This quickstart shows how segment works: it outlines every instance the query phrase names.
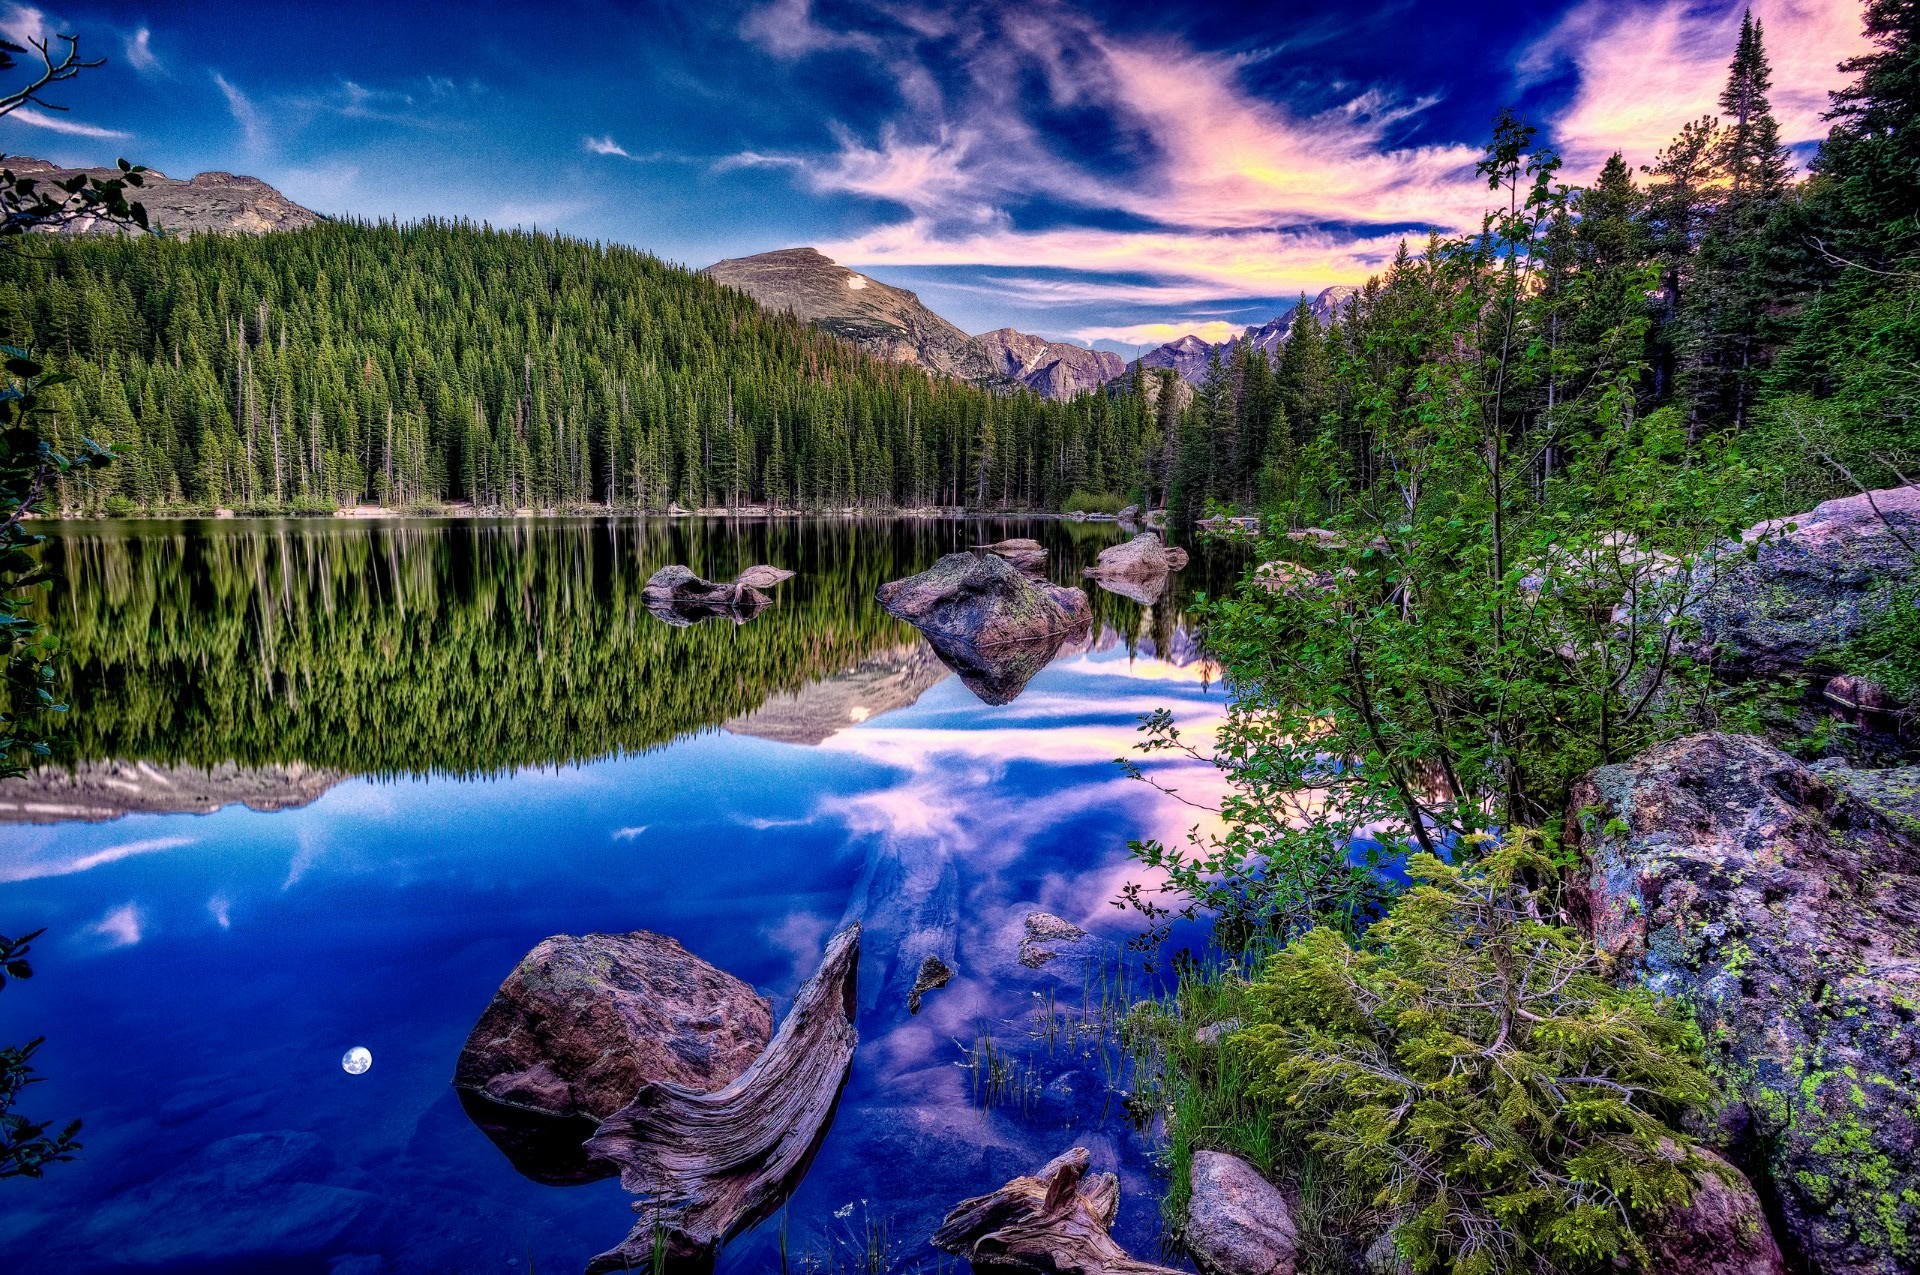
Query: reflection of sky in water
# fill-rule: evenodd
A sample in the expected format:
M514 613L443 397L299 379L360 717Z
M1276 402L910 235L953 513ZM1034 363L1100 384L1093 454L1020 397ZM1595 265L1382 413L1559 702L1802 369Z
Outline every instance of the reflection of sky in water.
M1014 961L1024 914L1045 909L1119 941L1136 923L1109 904L1130 873L1126 838L1181 835L1198 814L1122 776L1112 763L1137 740L1137 715L1166 705L1199 735L1221 710L1199 671L1109 652L1061 659L1009 706L987 709L949 676L909 707L875 717L811 747L714 732L644 755L484 781L345 782L308 807L264 815L233 807L211 816L130 816L111 823L0 830L0 886L6 914L49 926L35 982L5 992L10 1035L47 1034L26 1114L85 1117L84 1156L34 1184L5 1183L0 1251L25 1256L9 1270L83 1272L137 1265L206 1270L222 1255L248 1268L334 1272L573 1269L623 1236L631 1219L616 1183L550 1189L521 1179L461 1113L447 1081L467 1031L516 959L550 933L656 929L784 1002L844 918L864 920L861 1047L835 1127L789 1211L792 1250L888 1214L904 1256L952 1205L1081 1142L1123 1175L1122 1242L1149 1253L1158 1223L1145 1143L1113 1117L1087 1069L1054 1083L1027 1114L973 1107L958 1045L1051 985L1077 999L1084 972L1068 959L1035 974ZM947 956L959 976L908 1019L905 992L925 951ZM777 1224L736 1243L723 1269L768 1269ZM1168 780L1194 798L1212 792L1212 772L1198 768ZM373 1050L372 1071L346 1076L339 1058L353 1044Z

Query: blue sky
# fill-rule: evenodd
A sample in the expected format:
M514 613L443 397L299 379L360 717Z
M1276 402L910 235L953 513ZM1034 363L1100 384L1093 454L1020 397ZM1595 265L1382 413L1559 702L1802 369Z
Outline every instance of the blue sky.
M1119 5L1059 0L942 5L905 0L765 0L742 4L293 4L194 2L0 7L0 26L14 36L68 32L110 63L57 97L71 112L0 121L0 148L67 162L102 162L122 154L178 177L216 168L259 175L317 211L371 217L462 216L628 243L690 265L802 243L907 288L972 332L1003 325L1125 349L1195 330L1214 339L1282 310L1298 292L1365 279L1405 235L1474 224L1483 198L1470 170L1492 112L1513 102L1560 146L1577 178L1618 148L1641 164L1687 119L1713 110L1741 6L1680 0L1566 0L1528 5L1388 0L1361 3ZM1858 0L1760 0L1775 71L1775 105L1791 142L1815 141L1836 61L1860 48Z

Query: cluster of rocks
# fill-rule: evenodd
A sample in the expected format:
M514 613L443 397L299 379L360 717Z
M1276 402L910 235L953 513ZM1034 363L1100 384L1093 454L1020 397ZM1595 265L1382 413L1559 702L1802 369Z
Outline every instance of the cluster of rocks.
M657 570L643 586L642 601L653 615L679 628L713 618L728 618L742 624L772 604L766 591L793 577L795 572L767 565L752 565L730 582L715 582L704 579L685 566L675 564Z

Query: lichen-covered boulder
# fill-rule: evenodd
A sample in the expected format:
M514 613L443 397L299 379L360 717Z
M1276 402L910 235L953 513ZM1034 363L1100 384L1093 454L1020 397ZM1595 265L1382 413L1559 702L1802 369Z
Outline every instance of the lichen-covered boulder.
M1182 568L1188 563L1185 550L1169 550L1156 532L1145 531L1124 542L1101 550L1094 565L1085 569L1086 576L1104 580L1149 580L1163 577L1170 571Z
M1785 1245L1803 1266L1832 1275L1895 1275L1920 1263L1920 886L1920 836L1893 815L1756 738L1705 732L1651 749L1629 762L1598 769L1575 787L1571 823L1585 864L1575 879L1575 905L1599 947L1617 960L1622 974L1688 1001L1701 1024L1710 1065L1738 1101L1722 1124L1775 1203Z
M1299 1231L1281 1191L1242 1159L1217 1151L1204 1150L1193 1153L1190 1172L1191 1199L1182 1233L1199 1267L1210 1275L1295 1275Z
M1038 576L1044 573L1048 553L1042 544L1030 538L1013 538L987 544L975 545L975 549L1003 558L1020 570L1030 575Z
M1808 513L1762 523L1744 532L1740 542L1701 556L1691 568L1690 589L1696 599L1692 608L1700 624L1700 653L1722 670L1757 675L1829 675L1841 672L1833 656L1872 621L1900 602L1902 590L1920 577L1920 486L1909 486L1827 501Z
M472 1115L524 1173L541 1181L580 1181L611 1174L611 1166L590 1166L578 1145L595 1124L618 1111L647 1083L666 1082L702 1092L720 1089L742 1073L768 1044L772 1030L770 1004L743 981L699 959L670 937L640 932L549 937L533 948L507 977L469 1035L456 1063L453 1081Z
M1084 630L1091 622L1091 606L1084 592L1029 577L1002 557L991 553L960 553L943 556L927 571L882 585L876 595L884 610L929 634L977 648L1012 642L1025 642Z

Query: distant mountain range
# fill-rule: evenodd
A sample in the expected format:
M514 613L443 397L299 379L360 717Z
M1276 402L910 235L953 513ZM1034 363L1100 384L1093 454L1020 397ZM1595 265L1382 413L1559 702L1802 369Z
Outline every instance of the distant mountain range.
M1022 385L1050 398L1065 399L1106 383L1125 369L1117 355L1045 339L1006 328L972 337L925 306L916 295L839 265L813 248L801 247L720 261L702 273L746 293L770 309L785 311L883 357L916 364L994 389Z
M931 310L913 293L843 267L811 247L798 247L717 262L702 273L749 295L769 309L785 311L880 357L914 364L991 389L1027 388L1050 399L1064 400L1113 382L1133 367L1114 354L1005 328L972 336ZM181 180L151 170L136 197L147 207L153 226L177 234L258 234L306 228L323 219L257 178L216 171ZM1199 384L1216 349L1224 354L1231 342L1214 345L1190 334L1156 348L1136 361L1147 369L1172 368L1187 384ZM100 178L118 175L112 168L70 169L28 156L11 156L4 163L18 175L57 180L81 171ZM1240 335L1271 355L1289 335L1298 314L1290 312ZM1356 289L1338 286L1322 291L1308 306L1324 324ZM63 228L69 234L113 232L119 228L82 219Z
M289 200L275 188L256 178L223 172L205 172L189 179L174 179L156 171L146 173L144 186L130 195L145 206L154 228L175 233L254 234L306 228L321 220L320 215ZM17 176L32 176L48 182L63 179L80 172L102 178L120 176L117 169L96 168L81 170L64 168L40 159L16 155L3 161ZM117 230L83 218L62 228L64 233L77 234Z
M1136 362L1149 370L1172 368L1188 384L1197 385L1204 379L1211 359L1216 350L1224 357L1236 341L1251 341L1255 347L1273 357L1291 333L1300 313L1297 308L1258 327L1247 327L1239 337L1217 344L1211 344L1196 336L1189 335L1162 345L1140 357ZM1339 307L1359 289L1349 286L1326 288L1305 306L1323 326L1334 317ZM1128 371L1135 365L1126 364Z

